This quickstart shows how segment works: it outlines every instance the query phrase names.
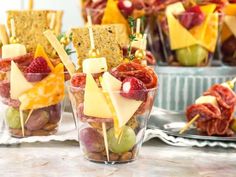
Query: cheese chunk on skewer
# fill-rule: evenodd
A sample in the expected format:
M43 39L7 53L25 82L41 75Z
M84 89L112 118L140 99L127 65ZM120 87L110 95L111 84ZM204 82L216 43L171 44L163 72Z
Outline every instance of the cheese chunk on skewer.
M83 73L89 74L92 73L90 74L101 73L107 71L108 67L107 66L106 58L102 57L100 58L89 58L84 60L83 63Z
M8 45L3 45L2 50L2 58L12 58L24 55L27 53L25 46L21 44L6 44Z
M209 103L213 105L218 107L218 103L216 99L216 97L208 95L209 96L202 96L197 99L196 98L195 104L198 104Z

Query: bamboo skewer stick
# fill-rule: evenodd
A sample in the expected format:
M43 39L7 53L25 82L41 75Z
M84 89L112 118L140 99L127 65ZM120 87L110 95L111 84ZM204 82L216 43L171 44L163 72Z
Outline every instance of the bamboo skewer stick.
M189 129L189 127L201 116L198 114L189 122L180 130L179 134L183 134L185 131Z
M10 20L11 28L11 35L12 37L16 37L15 23L15 22L13 18Z
M28 3L28 8L29 10L33 10L34 2L34 0L29 0Z
M94 49L95 49L95 45L93 33L92 28L92 21L91 14L90 13L92 12L88 11L88 17L87 15L88 24L89 34L90 40L90 44L91 50Z
M56 17L56 13L52 13L51 16L49 28L52 30L54 29Z
M110 161L109 156L108 142L107 138L106 125L103 121L102 125L103 135L105 147L106 151L107 161Z
M1 24L0 25L0 38L1 40L3 45L9 44L9 39L5 25Z
M141 22L140 18L138 18L136 22L136 34L140 34Z

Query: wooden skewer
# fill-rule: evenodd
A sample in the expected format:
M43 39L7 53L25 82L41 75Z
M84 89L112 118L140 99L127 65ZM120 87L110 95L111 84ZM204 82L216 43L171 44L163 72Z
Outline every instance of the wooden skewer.
M25 125L27 123L30 117L34 110L35 109L31 109L29 113L25 122Z
M91 15L89 10L88 13L88 17L87 15L88 25L89 33L91 49L95 49L95 45L93 33L92 28L92 20Z
M146 32L143 36L142 43L142 47L141 48L142 50L146 50L146 43L147 39L147 35Z
M33 10L34 2L34 0L29 0L28 3L28 8L29 10Z
M54 29L56 17L56 13L54 11L51 15L50 23L49 27L52 31Z
M110 161L109 156L109 152L108 143L106 129L106 125L103 121L102 126L103 134L105 147L107 159L107 161Z
M11 28L11 35L12 37L16 37L15 24L15 22L13 18L10 20Z
M19 110L20 114L20 120L22 132L23 138L25 136L24 125L24 118L23 111L21 110Z
M138 18L136 24L136 34L140 34L141 21L140 18Z
M1 24L0 25L0 38L1 40L3 45L9 44L9 39L5 25Z
M185 131L189 129L189 127L201 116L198 114L190 121L180 130L179 134L183 134Z

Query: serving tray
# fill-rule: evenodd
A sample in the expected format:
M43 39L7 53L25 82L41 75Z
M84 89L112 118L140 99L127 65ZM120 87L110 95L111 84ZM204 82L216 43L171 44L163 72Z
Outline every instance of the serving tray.
M183 134L179 134L179 132L186 124L186 119L184 113L171 112L163 114L160 114L160 112L154 111L151 116L149 121L148 128L153 129L157 129L161 130L167 134L168 135L176 137L180 137L184 138L200 140L216 141L227 142L236 142L236 135L230 137L210 136L209 136L202 134L194 127L193 126L184 133Z

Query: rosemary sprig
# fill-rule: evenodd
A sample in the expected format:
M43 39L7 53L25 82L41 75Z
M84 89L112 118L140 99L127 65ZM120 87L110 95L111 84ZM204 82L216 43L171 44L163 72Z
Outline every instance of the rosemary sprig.
M132 55L132 47L131 45L133 41L137 41L136 36L134 33L135 21L135 19L134 18L130 16L128 19L129 24L131 31L131 35L130 33L129 38L130 42L129 40L128 53L128 57L131 61L132 60L134 59L134 55Z

